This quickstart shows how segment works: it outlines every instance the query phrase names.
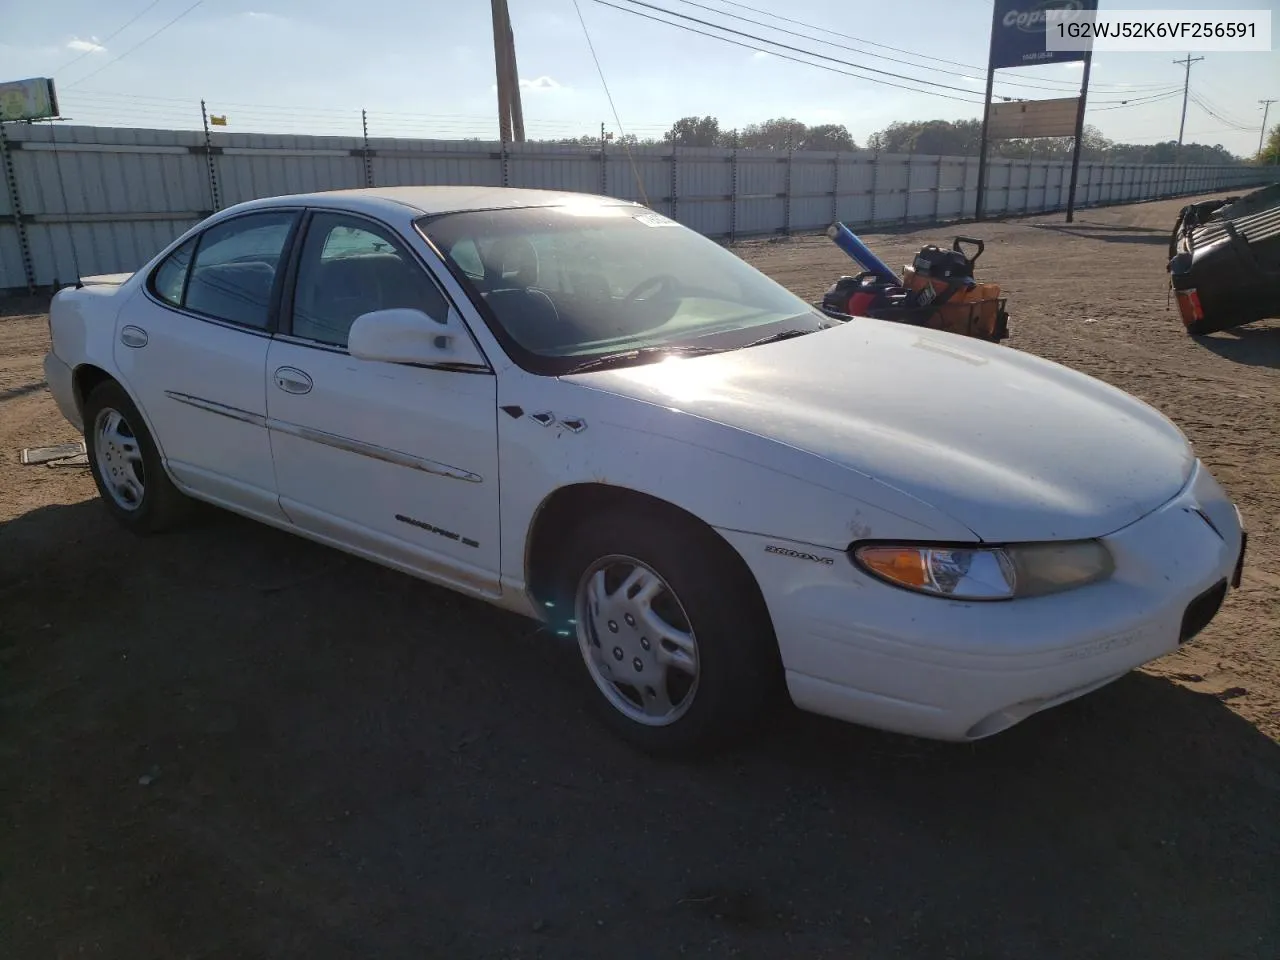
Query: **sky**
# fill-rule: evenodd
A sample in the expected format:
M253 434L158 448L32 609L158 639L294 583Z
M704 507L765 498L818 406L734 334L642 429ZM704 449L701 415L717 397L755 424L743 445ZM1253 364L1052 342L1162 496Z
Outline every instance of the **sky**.
M0 0L0 81L52 75L57 85L63 115L76 124L199 129L201 99L235 131L359 135L365 109L370 136L498 137L490 3L477 0ZM528 137L579 136L605 129L658 138L680 116L713 115L725 129L777 117L845 125L858 143L894 121L980 117L992 0L680 0L606 1L673 21L653 5L824 55L824 61L737 35L739 46L646 19L591 0L573 0L508 0L514 34ZM1100 53L1094 56L1087 121L1115 141L1148 143L1177 138L1184 70L1170 53ZM1280 98L1280 51L1261 53L1208 53L1192 67L1185 140L1223 146L1242 156L1257 149L1263 98ZM996 95L1034 99L1074 96L1079 91L1080 63L997 71ZM1278 31L1277 0L1103 0L1102 9L1270 8ZM922 90L904 90L815 66L815 61L844 72L854 65L916 78L914 84L876 73L879 79ZM1268 126L1280 122L1280 103L1275 103Z

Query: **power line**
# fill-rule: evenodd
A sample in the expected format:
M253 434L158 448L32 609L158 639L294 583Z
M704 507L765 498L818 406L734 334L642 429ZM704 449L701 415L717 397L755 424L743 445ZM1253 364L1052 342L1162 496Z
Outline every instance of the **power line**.
M830 33L835 36L883 49L918 57L961 68L979 71L983 69L973 65L915 53L909 50L867 40L838 32L829 28L808 23L730 0L719 0L723 5L746 10L771 17L777 20Z
M148 5L101 41L98 45L105 50L105 45L164 0L153 0ZM55 76L95 51L91 47L53 72Z
M771 50L701 30L678 23L674 23L632 8L619 6L606 0L591 0L591 2L672 27L715 39L751 50L765 53L795 62L862 80L909 91L909 92L922 93L968 103L981 103L981 100L975 100L969 97L959 97L948 94L924 90L870 77L801 59ZM866 70L891 76L899 76L883 71L861 67L836 59L760 38L722 27L718 27L714 24L708 24L713 27L746 36L759 42L771 44L800 52L807 55L853 67L860 70ZM931 86L943 86L929 81L916 81L911 78L904 78L916 82L925 83ZM945 89L969 93L961 88L944 87Z
M579 4L577 0L573 0L575 9L600 79L618 127L622 131L622 124L614 101L608 87L607 82ZM645 206L649 205L643 182L631 153L629 145L624 138L623 143L639 190ZM604 156L602 146L602 168Z
M626 0L631 4L649 9L708 27L819 59L843 65L851 68L950 91L969 93L973 92L963 88L926 79L865 66L759 36L672 10L640 0ZM679 23L670 25L680 27Z
M722 5L746 10L784 22L829 34L855 43L893 51L922 60L926 60L954 67L958 67L978 73L985 73L986 67L936 57L842 33L826 26L817 25L771 12L732 0L718 0ZM1055 81L1050 78L1039 78L1046 83L1058 85L1057 89L1075 90L1079 86L1071 81ZM1143 84L1135 85L1111 83L1101 83L1094 86L1105 87L1114 86L1135 88L1159 86L1161 84ZM690 0L678 0L694 6L703 6ZM1007 83L1015 85L1030 85L998 80L997 83ZM722 12L722 15L743 19L735 15ZM1041 89L1054 89L1049 86ZM867 53L871 56L878 55Z
M1228 111L1218 105L1223 102L1233 102L1239 98L1237 93L1225 93L1208 78L1201 76L1197 83L1196 90L1206 102L1220 113L1230 115ZM1232 116L1233 122L1241 119Z
M735 21L750 24L780 33L827 45L842 50L932 72L944 73L978 82L985 82L984 71L979 68L968 68L961 64L954 64L979 75L958 74L951 66L931 66L854 48L825 38L781 27L740 15L730 14L694 0L677 0L685 5L708 11ZM996 79L995 83L1004 86L1043 90L1053 92L1064 92L1063 87L1020 81ZM835 36L846 36L817 26L809 27ZM783 17L772 15L782 21L800 23ZM936 59L920 57L914 54L907 54L918 59ZM674 11L665 11L677 16L685 16ZM1073 89L1077 86L1071 83L1066 89ZM938 61L944 64L952 64L952 61ZM858 40L859 43L870 43ZM931 82L921 79L920 82Z
M1143 98L1137 98L1127 101L1122 101L1116 105L1102 107L1094 109L1090 104L1088 113L1105 112L1109 110L1125 109L1137 106L1144 106L1159 102L1176 97L1180 91L1176 89L1165 93Z
M972 99L973 91L915 76L911 76L862 65L800 47L776 41L730 27L708 21L640 0L625 0L629 3L695 23L807 56L837 64L853 69L952 92L971 95L961 97L903 86L873 77L849 74L863 80L920 93L973 103L982 103L980 99ZM593 2L674 27L714 38L787 59L796 59L779 53L775 50L766 50L680 24L667 21L628 7L621 7L603 0L593 0ZM806 61L797 61L812 66L822 66ZM1118 102L1114 101L1095 101L1099 103Z
M1261 157L1266 131L1266 126L1269 113L1270 104L1277 102L1275 99L1258 100L1258 103L1264 106L1264 111L1259 140L1258 155Z
M66 86L66 88L73 87L95 76L142 46L166 30L202 4L203 0L195 0L197 1L177 16L136 44L95 70Z
M1208 106L1195 92L1191 92L1190 97L1191 101L1207 114L1217 120L1237 130L1252 132L1252 124L1247 125L1234 122L1220 115Z
M1208 97L1203 91L1197 88L1191 91L1192 98L1199 100L1201 106L1221 115L1220 120L1241 126L1252 130L1252 123L1233 116Z

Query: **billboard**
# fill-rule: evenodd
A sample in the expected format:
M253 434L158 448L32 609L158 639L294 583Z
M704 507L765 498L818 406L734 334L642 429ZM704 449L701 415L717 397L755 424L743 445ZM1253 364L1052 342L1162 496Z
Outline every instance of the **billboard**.
M1047 23L1046 10L1076 11L1097 11L1097 0L995 0L994 4L990 60L990 67L995 69L1084 60L1085 50L1047 50L1046 27Z
M16 121L46 119L58 116L59 110L53 81L48 78L32 78L10 82L0 82L0 121Z
M997 103L991 105L988 136L992 139L1014 139L1048 137L1074 137L1079 101L1078 97L1059 99Z

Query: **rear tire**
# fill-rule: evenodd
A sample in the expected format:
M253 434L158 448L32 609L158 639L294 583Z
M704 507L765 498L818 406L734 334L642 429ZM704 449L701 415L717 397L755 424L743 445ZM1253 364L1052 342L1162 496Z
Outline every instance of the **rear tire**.
M85 441L90 469L99 493L109 512L123 526L140 535L158 533L176 526L186 515L192 502L176 488L167 474L157 447L139 411L125 390L115 381L107 379L93 388L84 404Z
M708 753L746 737L767 714L769 705L782 688L782 671L770 617L749 570L735 552L713 532L660 510L592 516L572 531L565 542L554 592L556 608L573 610L570 632L577 636L590 701L606 726L641 751L660 756L688 756Z

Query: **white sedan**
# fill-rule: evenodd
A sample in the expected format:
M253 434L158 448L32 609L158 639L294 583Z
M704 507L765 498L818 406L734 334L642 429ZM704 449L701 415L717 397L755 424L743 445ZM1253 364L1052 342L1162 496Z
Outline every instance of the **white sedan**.
M833 321L715 243L637 204L601 197L488 187L404 187L330 192L250 201L213 214L132 275L92 278L56 294L46 380L65 418L85 433L92 473L109 512L142 534L173 525L194 497L546 622L550 633L576 638L591 698L614 729L646 751L680 752L710 748L746 730L783 691L801 709L921 737L961 741L987 737L1173 650L1209 623L1241 568L1245 543L1240 514L1171 421L1130 395L1058 364L977 340L874 320Z

